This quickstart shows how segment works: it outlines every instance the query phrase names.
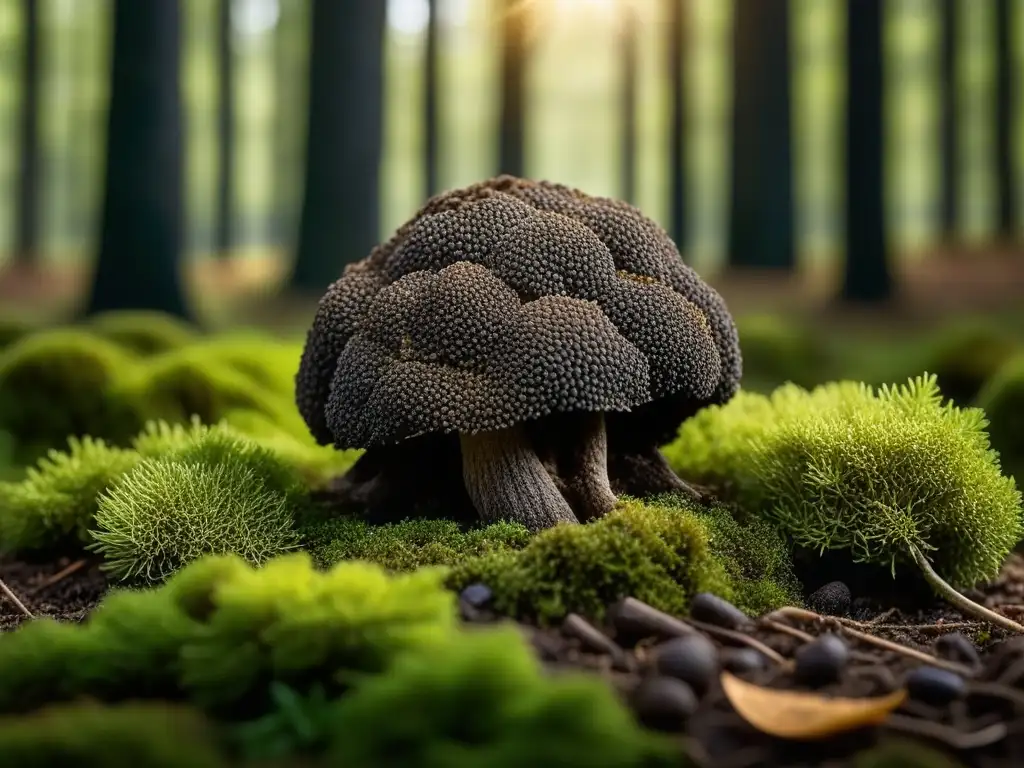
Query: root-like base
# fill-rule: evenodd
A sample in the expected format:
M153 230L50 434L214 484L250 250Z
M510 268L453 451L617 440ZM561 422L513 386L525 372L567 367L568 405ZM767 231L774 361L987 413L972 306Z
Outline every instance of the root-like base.
M677 476L657 448L652 447L646 450L632 453L610 453L608 459L608 469L612 488L615 493L640 498L669 493L677 493L687 496L697 503L706 502L711 495L707 489L688 483Z

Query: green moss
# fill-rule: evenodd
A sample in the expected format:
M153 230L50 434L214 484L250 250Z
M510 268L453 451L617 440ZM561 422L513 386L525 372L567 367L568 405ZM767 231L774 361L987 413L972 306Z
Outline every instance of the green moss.
M832 361L824 343L807 325L788 320L776 315L739 316L736 321L743 355L744 388L759 391L771 389L789 381L802 386L812 386L824 380Z
M89 318L86 328L90 331L118 344L135 353L147 356L185 347L197 341L200 337L198 330L192 325L165 313L141 310L124 310L100 313Z
M987 415L992 446L1000 455L1001 461L1006 470L1020 481L1024 481L1024 353L1006 363L983 388L978 397L977 404Z
M155 589L113 593L81 624L64 624L42 619L0 636L0 712L24 711L59 700L88 695L112 702L138 698L190 699L205 707L235 711L265 707L269 684L275 680L306 692L315 681L335 692L353 683L353 673L380 673L401 653L429 646L457 626L453 595L440 587L443 574L431 568L392 577L376 566L364 563L344 563L326 572L316 572L308 555L298 553L276 558L257 570L235 556L208 557L192 564Z
M220 365L225 365L246 376L258 387L277 393L289 400L294 398L294 378L298 369L303 347L302 343L287 342L264 333L246 332L235 332L208 338L192 347L192 353Z
M113 343L79 330L64 329L27 336L0 353L0 429L12 435L18 445L17 458L18 462L31 463L51 449L63 446L69 436L94 436L120 445L140 429L144 420L141 402L128 393L116 391L119 382L136 370L137 358Z
M769 397L743 393L725 406L709 408L682 426L678 440L664 452L681 475L716 483L749 512L765 514L800 546L814 550L847 549L854 560L888 566L907 561L910 544L926 552L941 575L956 585L970 585L995 576L1007 554L1022 536L1021 499L1012 480L1001 474L997 455L989 447L983 412L944 404L933 377L921 377L902 387L884 387L879 391L851 382L824 385L810 392L784 385Z
M327 566L346 560L364 560L376 563L392 571L409 571L423 566L452 565L467 558L520 549L530 541L529 531L521 525L502 522L464 532L455 522L439 520L411 520L395 524L372 526L361 520L346 518L335 518L317 522L304 528L303 535L305 545L319 564Z
M1011 357L1022 350L1020 342L998 325L991 322L965 321L941 329L927 346L924 363L924 369L935 373L942 393L961 405L970 405L984 385L1003 365Z
M287 495L270 487L241 456L231 456L214 463L192 462L169 458L144 460L99 497L93 536L96 542L88 547L104 555L104 568L116 579L159 581L185 565L207 554L235 553L256 565L299 545Z
M602 679L569 673L555 677L544 675L536 658L516 629L505 627L469 633L452 633L432 654L418 653L401 658L387 673L368 679L337 704L336 717L338 727L327 753L329 762L354 768L388 765L419 766L423 768L469 768L476 765L509 768L526 765L551 765L599 768L681 765L680 750L665 739L641 730Z
M18 482L0 483L0 551L25 553L77 548L92 540L89 532L97 511L97 497L120 477L138 463L140 457L135 452L106 445L103 441L86 437L82 439L71 438L66 452L52 451L34 467L29 469L25 478Z
M485 582L495 593L495 608L508 615L551 622L572 611L600 619L610 603L630 595L671 613L685 613L689 598L698 591L710 591L731 596L731 587L722 564L709 548L708 526L694 512L679 508L648 506L632 501L620 501L615 511L590 524L557 526L539 533L520 551L499 552L467 560L453 566L447 583L459 589L473 582Z
M79 768L109 768L113 766L131 766L135 768L225 768L229 764L223 757L218 735L213 725L197 712L181 707L164 704L138 703L116 706L103 706L93 703L79 703L54 707L26 716L0 718L0 751L4 764L21 768L48 768L73 765Z

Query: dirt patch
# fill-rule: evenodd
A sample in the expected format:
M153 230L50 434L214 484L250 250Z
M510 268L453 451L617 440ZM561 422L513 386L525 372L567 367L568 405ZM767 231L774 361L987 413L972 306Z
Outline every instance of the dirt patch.
M108 588L107 579L99 567L99 561L94 559L76 560L62 558L52 563L29 563L0 559L0 577L26 608L36 617L46 617L68 621L81 621L99 601ZM28 617L7 598L0 596L0 631L14 629Z

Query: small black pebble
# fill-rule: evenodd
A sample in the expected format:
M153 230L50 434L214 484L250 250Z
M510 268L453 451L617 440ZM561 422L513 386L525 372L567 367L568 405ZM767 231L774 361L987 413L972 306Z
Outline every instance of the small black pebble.
M472 607L477 609L484 608L493 598L493 592L489 587L481 583L473 583L464 588L460 594L460 600Z
M943 706L964 695L966 691L966 685L964 679L959 675L950 671L932 666L926 665L914 669L906 676L904 684L910 697L921 702L935 706Z
M762 653L752 648L731 648L723 650L720 656L722 667L728 671L738 675L747 672L758 671L767 667L768 660Z
M959 632L952 632L947 634L939 636L934 643L934 648L936 655L943 659L961 662L971 666L980 665L980 658L976 646L963 634Z
M794 656L795 662L794 677L801 683L816 687L820 687L838 680L841 672L849 657L849 651L845 642L835 634L825 633L813 641L799 648Z
M847 585L841 581L833 581L822 586L808 597L808 605L818 613L831 616L847 616L851 606L852 598L851 593Z
M650 677L641 682L634 691L631 700L632 706L638 720L648 728L666 732L681 732L698 706L698 699L690 686L681 680L668 677Z
M734 629L750 623L750 618L738 608L729 602L711 593L703 592L697 594L692 598L690 606L690 614L693 619L720 627Z
M695 693L700 697L706 692L719 669L718 649L712 642L702 635L696 633L671 639L654 648L655 667L660 674L678 679L689 684Z

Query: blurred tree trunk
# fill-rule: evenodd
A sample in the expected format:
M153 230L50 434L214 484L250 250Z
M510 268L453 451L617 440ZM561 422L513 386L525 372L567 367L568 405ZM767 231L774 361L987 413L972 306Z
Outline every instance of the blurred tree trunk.
M23 266L35 264L38 256L39 234L39 191L40 159L39 124L41 80L40 73L40 24L38 0L22 0L23 22L23 36L21 80L21 104L19 142L19 160L14 263Z
M279 17L274 36L274 65L275 115L274 120L275 232L278 243L287 245L289 252L293 246L301 204L300 199L304 144L306 89L302 87L307 69L307 37L309 8L303 0L279 0Z
M998 193L997 232L1000 238L1009 241L1015 240L1017 236L1017 209L1014 116L1016 79L1014 75L1015 61L1012 47L1014 16L1011 12L1013 7L1009 0L996 0L996 64L996 170Z
M727 259L731 267L785 270L795 269L795 254L791 110L790 21L789 0L737 0L734 5L732 150L731 191Z
M947 241L955 240L958 233L958 201L959 179L958 156L958 79L957 74L958 58L958 18L957 7L959 0L941 0L942 34L940 61L940 76L941 104L940 108L942 176L941 197L941 231Z
M218 177L215 246L215 254L221 258L227 258L233 245L233 235L235 191L234 177L235 123L235 83L231 8L233 0L218 0L217 78L218 82Z
M865 303L883 302L891 297L893 289L888 253L884 200L884 94L883 61L884 0L847 0L847 59L846 70L847 84L845 168L846 187L845 214L845 265L841 294L842 300Z
M637 167L637 131L638 29L637 11L631 2L621 3L620 12L622 17L620 31L621 97L620 110L621 126L620 168L621 198L632 203L636 203Z
M439 0L429 0L429 17L426 31L424 77L424 88L425 172L424 178L425 188L425 197L429 198L440 191L439 150L440 131L439 98Z
M528 5L520 0L503 0L501 7L500 111L499 122L499 173L521 177L525 175L524 145L525 141L526 73L528 27Z
M669 173L669 234L682 253L687 246L687 206L686 107L685 46L688 36L688 24L689 0L666 0L666 78L669 89L669 144L668 151Z
M87 313L124 309L151 309L186 317L187 311L179 268L182 247L183 205L182 194L183 136L180 88L180 9L178 0L114 0L113 48L106 148L105 181L98 260Z
M379 240L380 169L383 139L383 51L386 4L375 0L350 0L344 4L333 0L312 0L308 119L304 195L301 212L298 250L288 289L299 294L321 295L332 281L338 278L344 265L366 257Z

